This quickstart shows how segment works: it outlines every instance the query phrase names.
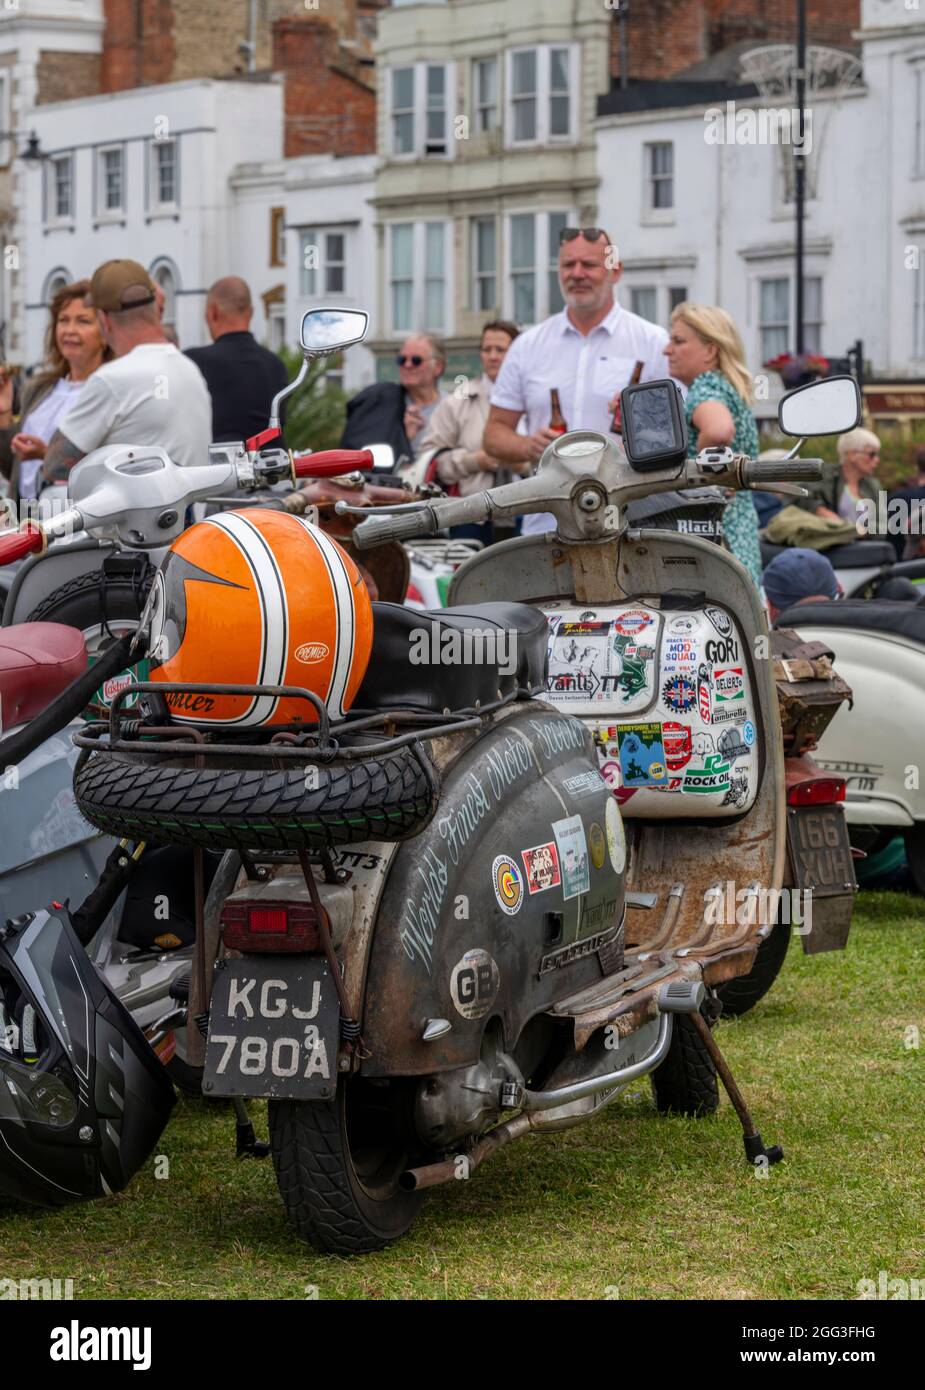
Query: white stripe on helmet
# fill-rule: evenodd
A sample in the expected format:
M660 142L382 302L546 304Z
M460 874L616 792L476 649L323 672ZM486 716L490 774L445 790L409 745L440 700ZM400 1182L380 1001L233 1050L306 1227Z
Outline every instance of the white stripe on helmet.
M335 610L335 636L333 668L326 704L332 719L342 719L345 713L344 703L353 663L355 632L355 603L351 579L346 567L344 553L325 533L307 521L302 516L298 520L317 547L324 562L331 584Z

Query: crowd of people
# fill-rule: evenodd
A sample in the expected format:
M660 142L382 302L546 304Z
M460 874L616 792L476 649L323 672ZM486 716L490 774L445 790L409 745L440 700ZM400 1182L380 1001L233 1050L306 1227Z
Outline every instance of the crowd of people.
M564 308L524 332L507 320L493 319L482 328L479 348L481 375L444 392L447 352L438 338L426 332L410 334L396 354L397 380L376 382L348 401L342 447L389 443L398 457L430 457L430 476L462 497L532 472L547 446L567 428L618 432L620 394L627 384L671 376L682 389L691 456L708 445L759 456L758 428L752 408L753 384L736 324L722 307L683 302L674 307L668 331L624 308L615 296L622 269L604 228L566 228L559 234L558 275ZM92 276L59 289L51 303L43 369L21 383L0 371L0 466L15 502L33 499L46 486L63 483L77 460L105 443L161 445L180 465L204 460L210 443L250 438L266 426L273 397L288 383L283 359L259 344L249 329L254 309L247 284L237 276L222 277L207 292L204 317L210 343L181 352L171 328L163 322L163 292L138 262L125 259L105 262ZM773 494L735 492L726 507L724 527L729 546L767 596L783 572L798 598L837 595L837 581L819 565L822 549L864 534L857 521L862 502L877 503L880 441L871 431L857 427L838 440L838 465L790 506ZM920 450L915 479L895 496L925 504L925 450ZM759 529L789 550L763 571ZM925 556L922 536L900 537L898 559ZM550 529L554 519L544 512L521 518L524 535ZM455 530L489 544L494 538L490 523Z

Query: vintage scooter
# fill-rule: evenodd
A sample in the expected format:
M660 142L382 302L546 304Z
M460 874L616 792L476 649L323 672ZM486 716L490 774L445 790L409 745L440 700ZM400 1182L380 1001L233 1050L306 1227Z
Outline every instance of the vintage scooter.
M317 692L300 687L145 682L115 697L109 723L87 727L74 789L82 812L104 830L130 820L149 839L228 849L211 891L200 904L190 1006L205 1032L205 1094L269 1097L270 1144L285 1205L298 1230L318 1248L346 1254L378 1248L409 1229L424 1187L463 1175L516 1136L582 1123L640 1075L651 1074L658 1108L702 1114L716 1108L718 1070L742 1122L749 1161L770 1164L782 1151L764 1146L710 1031L717 985L749 970L772 919L761 909L781 886L785 853L783 755L764 613L745 570L708 541L622 529L622 508L634 495L706 484L745 486L818 477L816 462L759 463L716 450L690 460L675 386L654 382L624 395L628 456L599 434L572 432L548 449L537 476L473 498L427 503L363 521L352 534L360 549L500 512L553 511L558 533L497 548L503 583L490 578L490 552L470 563L467 603L429 614L378 603L368 672L349 714L333 721ZM305 700L306 718L281 732L170 726L163 712L226 696ZM848 429L857 417L856 388L832 381L781 407L783 428L812 434ZM630 845L591 730L595 690L615 691L625 707L606 735L642 814L630 819ZM569 684L575 647L598 643L594 689ZM134 692L157 706L141 720L121 709ZM547 688L550 632L563 701ZM477 570L494 600L472 602Z

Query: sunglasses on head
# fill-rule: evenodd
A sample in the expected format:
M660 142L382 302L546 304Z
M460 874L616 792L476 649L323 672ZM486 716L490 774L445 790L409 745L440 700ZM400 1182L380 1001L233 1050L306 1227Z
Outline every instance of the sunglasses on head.
M604 229L595 227L578 228L566 227L560 231L559 240L560 245L575 239L580 236L590 242L595 242L602 237L609 241L608 235Z
M434 360L431 358L425 358L419 355L412 355L406 356L399 353L396 356L395 361L399 367L411 366L418 367L425 361Z

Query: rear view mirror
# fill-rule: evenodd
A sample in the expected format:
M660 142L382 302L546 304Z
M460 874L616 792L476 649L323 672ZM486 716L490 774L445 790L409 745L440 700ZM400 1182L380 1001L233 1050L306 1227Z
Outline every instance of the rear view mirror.
M303 317L300 332L300 342L303 353L315 356L338 352L363 340L366 335L368 324L368 315L364 310L329 308L320 308L308 311Z
M688 434L680 392L672 381L666 379L627 387L621 394L623 442L627 458L634 469L643 472L663 468L684 460L687 452Z
M861 412L861 401L857 383L852 376L838 376L823 379L798 387L784 395L779 403L778 420L780 430L789 436L802 437L843 433L852 429L859 423Z

